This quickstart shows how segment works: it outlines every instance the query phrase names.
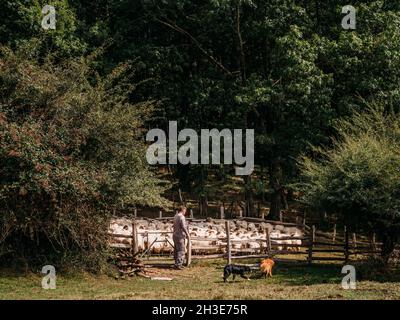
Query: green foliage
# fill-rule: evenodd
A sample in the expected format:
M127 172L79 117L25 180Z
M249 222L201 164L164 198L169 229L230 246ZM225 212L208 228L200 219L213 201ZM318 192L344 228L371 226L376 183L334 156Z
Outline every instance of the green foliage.
M397 116L393 114L386 115L380 110L371 109L369 113L357 113L349 120L339 121L336 126L340 138L334 142L332 149L319 149L320 160L315 160L305 156L300 163L304 182L302 186L305 202L315 207L340 214L344 222L354 229L371 231L375 230L384 242L383 254L388 255L394 249L394 245L398 240L400 228L400 122Z
M134 85L127 82L132 72L129 63L116 67L108 76L102 78L92 70L88 61L84 58L54 62L52 56L47 56L41 64L29 57L36 48L14 52L2 46L0 62L0 164L0 207L1 214L0 227L2 236L0 244L8 248L13 255L23 254L24 249L35 251L35 243L41 245L36 249L43 250L51 244L55 250L70 250L102 252L106 249L107 230L109 215L107 211L111 206L132 205L168 205L167 201L160 196L164 189L148 168L144 157L145 147L142 138L144 121L152 111L154 103L149 101L133 104L129 103L129 95L133 94Z
M28 1L0 1L0 41L13 49L24 48L25 56L8 56L6 65L2 65L2 112L7 134L2 153L8 167L20 169L4 173L4 184L9 188L8 201L23 185L22 193L43 190L49 194L55 190L63 190L68 198L103 206L126 204L156 205L164 202L160 197L163 189L143 161L142 127L167 129L168 120L177 120L179 128L254 128L256 141L255 151L256 173L241 185L248 201L252 192L263 196L269 193L274 213L279 211L285 189L300 179L296 159L303 153L316 160L311 145L330 147L338 132L333 124L356 113L363 114L368 104L375 102L391 115L400 112L400 95L398 85L400 78L400 6L397 1L369 0L354 0L352 4L357 10L357 30L342 30L342 6L350 4L344 0L309 1L297 0L212 0L197 2L187 0L161 1L102 0L89 2L80 0ZM234 173L228 166L177 166L171 167L177 186L205 201L223 190L212 185L216 176L227 182ZM385 150L393 144L380 137L382 132L378 130L373 136L367 135L348 143L346 152L359 161L353 164L374 171L379 189L394 167L372 166L373 162L394 161ZM54 5L57 10L57 29L44 31L41 27L41 9L44 4ZM368 192L354 195L350 189L341 195L350 202L365 203ZM389 192L375 201L377 207L384 207L395 194ZM23 142L14 156L7 156L17 150L12 149L14 138ZM358 183L363 186L368 182L360 170ZM328 209L339 210L331 204L319 199ZM84 61L87 53L92 53L89 66ZM328 184L336 181L321 173ZM31 44L37 41L38 50L31 50ZM134 61L135 72L130 72L130 61ZM365 211L382 211L369 206ZM378 227L372 219L368 227ZM51 206L42 202L43 209ZM373 153L381 154L375 159Z
M22 0L2 1L0 4L0 37L2 44L6 44L14 48L20 46L34 38L41 38L41 51L52 51L64 56L79 55L86 51L86 43L79 35L79 20L76 16L74 8L70 5L68 0L54 0L50 1L36 0L31 1ZM53 5L56 9L56 29L44 30L41 25L42 20L44 16L41 9L46 5Z

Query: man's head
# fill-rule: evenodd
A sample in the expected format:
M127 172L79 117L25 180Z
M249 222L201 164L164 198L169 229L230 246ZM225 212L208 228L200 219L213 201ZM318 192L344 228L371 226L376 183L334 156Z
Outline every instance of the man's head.
M182 205L178 207L178 213L182 213L184 216L186 214L187 208L184 206Z

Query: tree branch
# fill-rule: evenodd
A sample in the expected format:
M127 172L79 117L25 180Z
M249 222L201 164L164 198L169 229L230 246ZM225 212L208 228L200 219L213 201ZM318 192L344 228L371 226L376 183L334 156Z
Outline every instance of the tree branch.
M219 68L226 74L231 76L234 74L218 61L203 48L197 39L193 36L187 31L181 28L174 23L168 20L166 21L161 20L157 18L155 18L155 20L164 25L188 37L205 56L214 64Z

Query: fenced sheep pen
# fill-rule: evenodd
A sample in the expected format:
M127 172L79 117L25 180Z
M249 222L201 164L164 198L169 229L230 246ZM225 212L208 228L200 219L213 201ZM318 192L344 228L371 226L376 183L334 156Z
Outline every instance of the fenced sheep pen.
M373 235L370 240L358 240L355 233L350 234L346 228L341 232L337 232L336 224L332 233L327 233L316 230L315 226L310 227L304 223L293 223L267 220L259 218L240 217L236 219L225 219L221 209L221 219L194 219L192 213L187 220L191 237L186 246L186 261L188 266L194 259L209 259L224 258L229 264L233 260L274 257L276 261L304 262L310 264L317 261L340 261L347 262L352 256L356 258L380 253L380 243L376 243ZM162 211L157 219L144 218L138 218L135 212L135 217L130 219L116 218L111 223L109 232L110 238L110 247L121 248L130 252L132 257L138 259L148 266L157 265L166 265L154 262L161 260L171 259L173 252L172 227L172 217L162 217ZM299 258L284 259L281 255L295 255Z

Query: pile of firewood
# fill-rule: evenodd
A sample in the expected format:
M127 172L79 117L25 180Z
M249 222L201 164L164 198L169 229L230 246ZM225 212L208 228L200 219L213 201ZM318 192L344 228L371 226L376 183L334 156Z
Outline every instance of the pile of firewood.
M140 263L142 262L140 260L136 259L131 262L126 261L122 260L116 263L119 271L120 276L131 276L136 274L140 272L144 272L144 265Z
M152 265L144 265L140 260L135 257L131 251L123 250L117 250L114 260L120 274L115 278L120 279L125 279L126 277L130 277L135 275L153 280L172 280L172 278L162 276L161 271L154 268L151 269Z
M136 274L144 271L144 266L139 259L136 258L131 251L125 250L117 250L117 251L114 257L114 262L118 269L120 278L123 278L127 276L132 276Z
M119 279L124 279L127 277L138 276L146 278L153 280L165 280L169 281L174 278L163 276L162 272L157 268L151 265L144 265L140 260L135 257L131 251L121 249L116 252L114 257L114 261L119 271L119 275L114 278Z

